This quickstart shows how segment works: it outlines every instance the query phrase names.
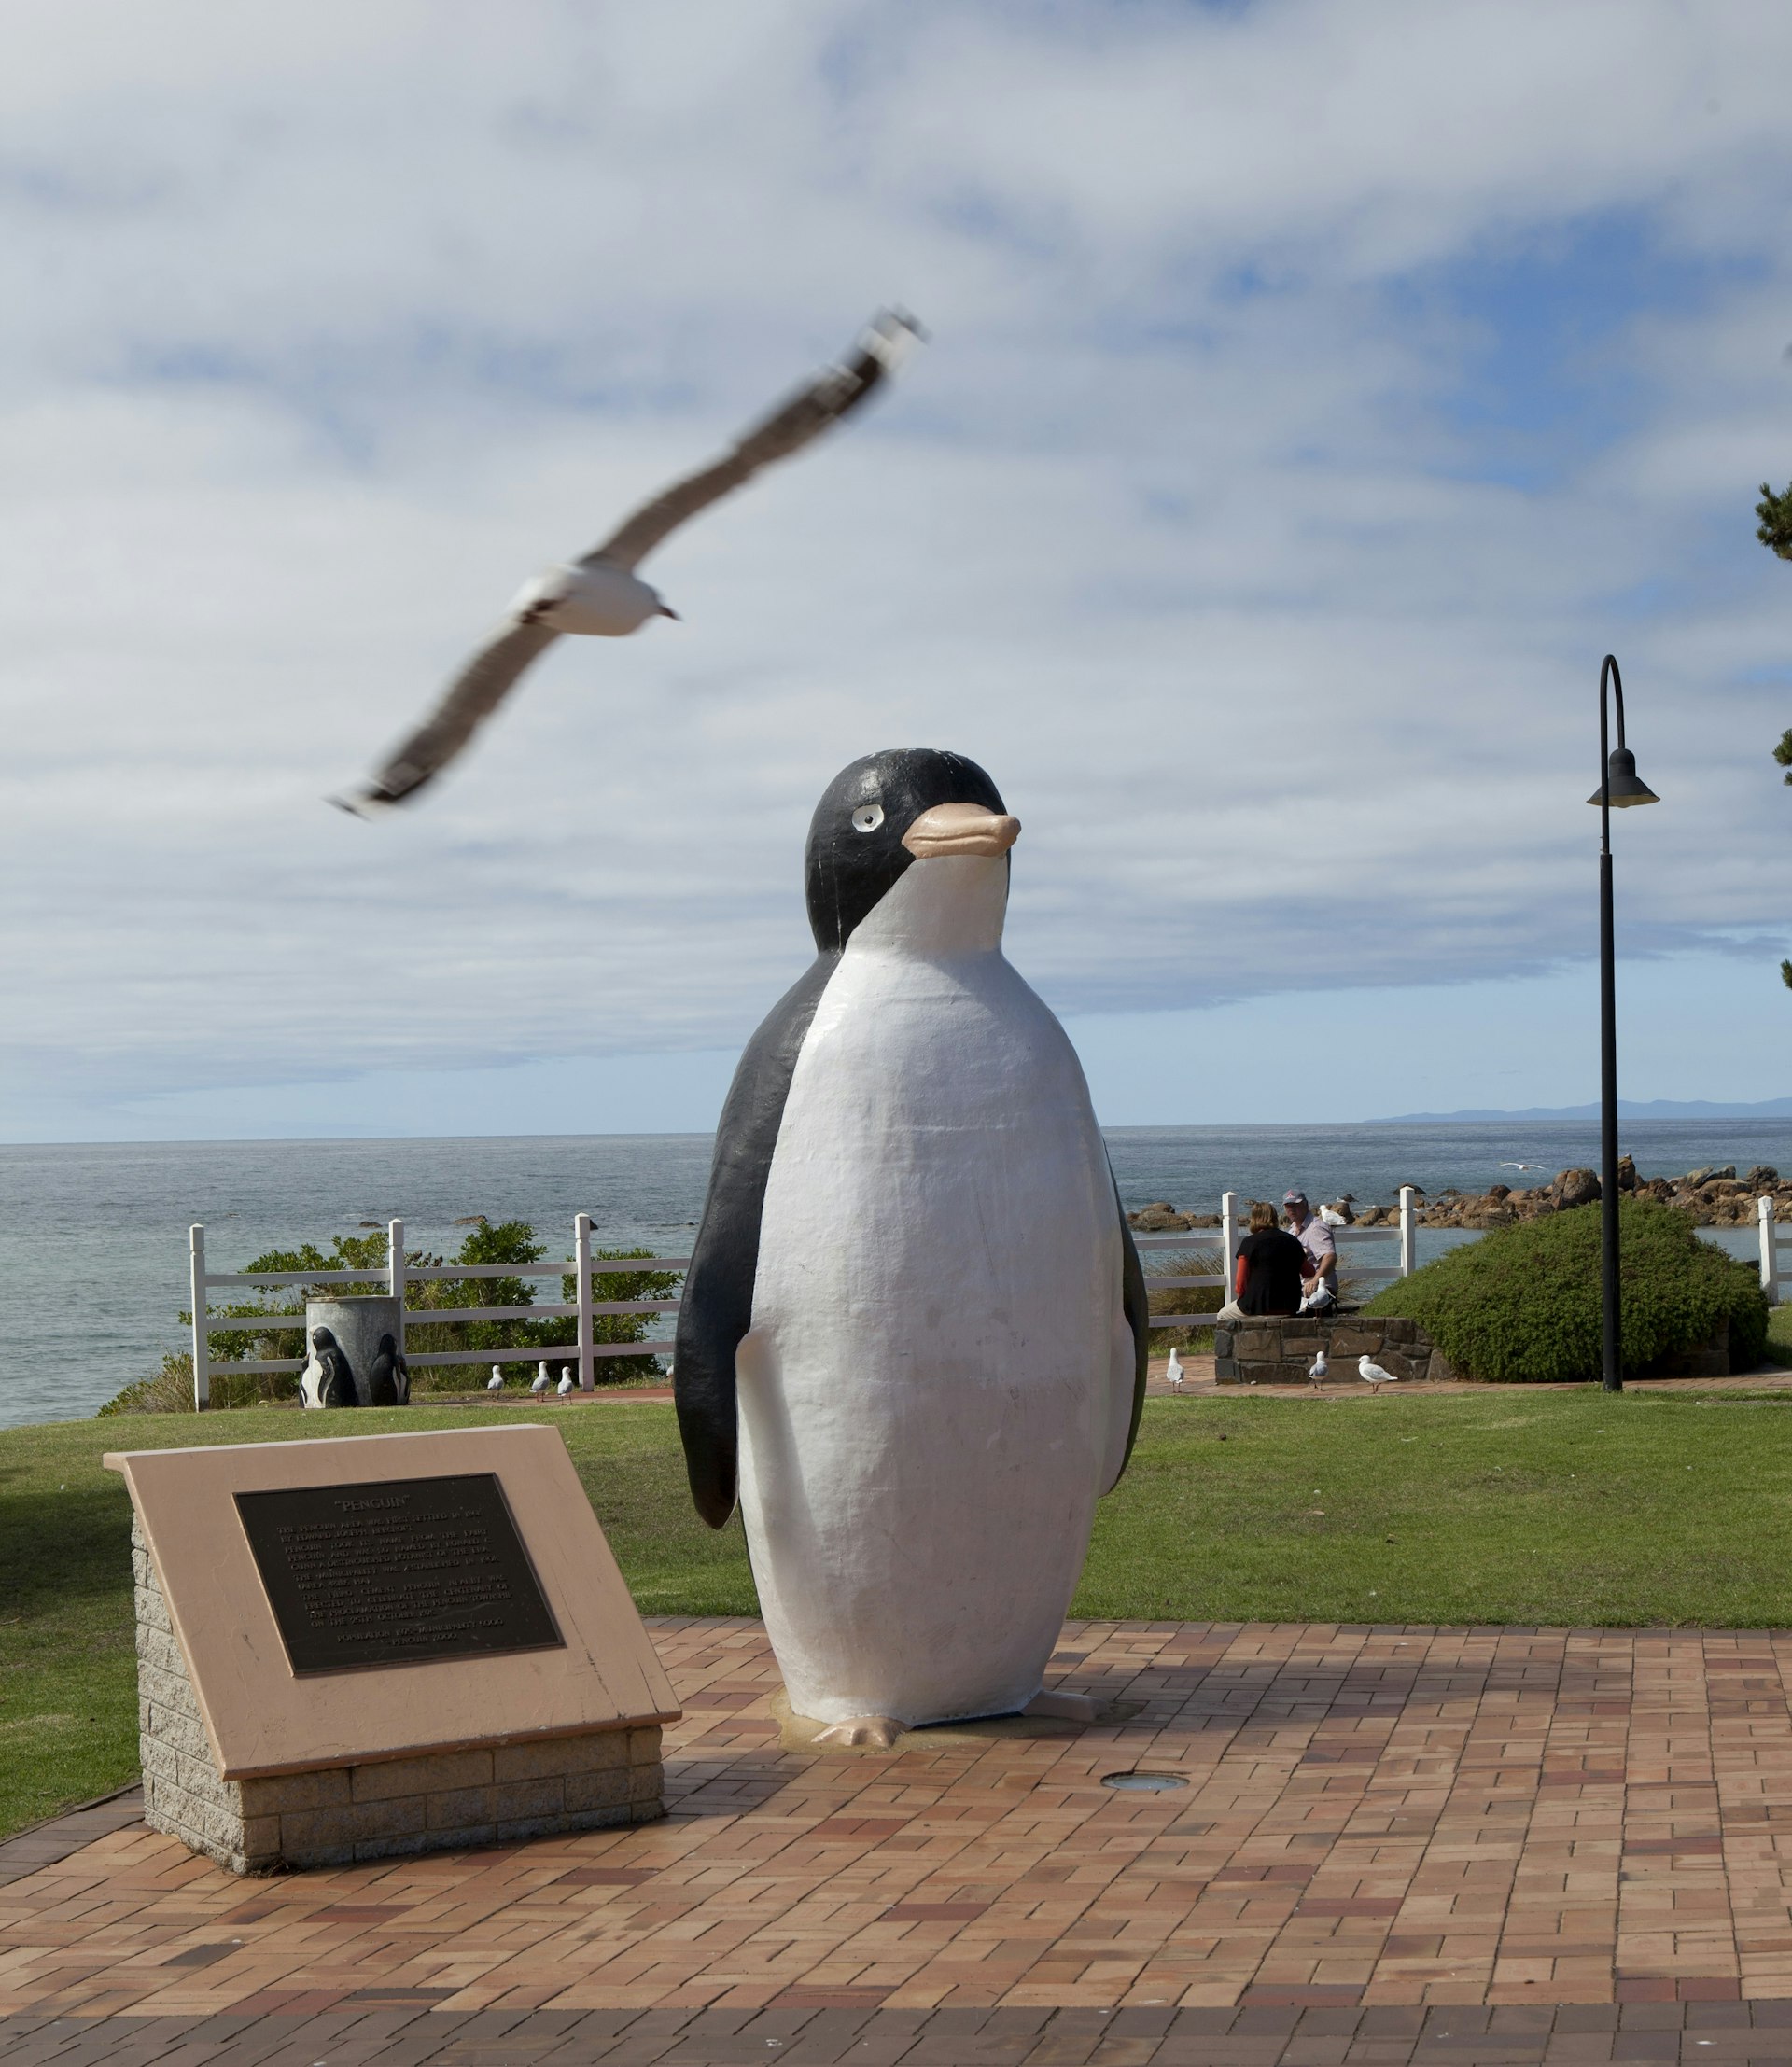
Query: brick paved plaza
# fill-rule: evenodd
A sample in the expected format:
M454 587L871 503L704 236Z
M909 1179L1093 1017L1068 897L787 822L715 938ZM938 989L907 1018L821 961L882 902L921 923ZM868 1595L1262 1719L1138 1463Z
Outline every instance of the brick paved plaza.
M1792 2058L1792 1717L1785 1679L1792 1635L1732 1632L1071 1624L1053 1677L1125 1706L1111 1725L1028 1738L994 1725L912 1737L893 1753L812 1755L779 1749L773 1663L757 1622L669 1621L651 1625L687 1711L668 1736L669 1821L501 1850L241 1881L126 1818L130 1804L0 1849L0 2053L11 2062L561 2060L1155 2061ZM1101 1777L1143 1767L1187 1782L1163 1794L1112 1791Z

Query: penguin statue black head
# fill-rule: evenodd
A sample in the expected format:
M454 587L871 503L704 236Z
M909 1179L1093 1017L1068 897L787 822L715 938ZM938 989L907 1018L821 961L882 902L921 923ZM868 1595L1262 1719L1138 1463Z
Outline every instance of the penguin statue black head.
M935 748L881 750L856 760L833 779L813 814L806 851L806 893L810 921L818 946L823 953L837 953L914 860L951 855L1005 856L1019 830L987 773L966 757Z

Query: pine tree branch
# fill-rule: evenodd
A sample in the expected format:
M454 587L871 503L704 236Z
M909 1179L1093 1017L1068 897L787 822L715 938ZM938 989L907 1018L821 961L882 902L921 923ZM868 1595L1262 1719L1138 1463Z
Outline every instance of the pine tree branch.
M1776 495L1766 482L1760 484L1762 499L1756 507L1755 512L1760 521L1757 535L1758 539L1780 557L1792 561L1792 483L1782 495Z

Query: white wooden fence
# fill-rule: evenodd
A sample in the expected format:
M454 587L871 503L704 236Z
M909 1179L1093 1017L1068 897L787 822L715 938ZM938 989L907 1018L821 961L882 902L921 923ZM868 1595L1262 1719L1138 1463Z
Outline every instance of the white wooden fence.
M1331 1232L1339 1251L1339 1269L1355 1281L1382 1281L1408 1277L1416 1267L1417 1227L1413 1188L1401 1188L1397 1222L1370 1228L1332 1226ZM1141 1252L1175 1250L1213 1250L1216 1234L1224 1250L1225 1274L1179 1277L1151 1274L1146 1280L1151 1290L1225 1287L1230 1297L1240 1235L1236 1192L1223 1194L1220 1228L1165 1235L1136 1235L1135 1244ZM1787 1278L1781 1272L1774 1199L1762 1195L1757 1202L1760 1282L1770 1305L1777 1305ZM1396 1265L1365 1265L1345 1261L1350 1246L1379 1241L1398 1243ZM1157 1315L1150 1322L1153 1330L1211 1323L1211 1314Z
M678 1299L594 1303L591 1216L581 1212L574 1219L573 1257L561 1263L406 1265L402 1220L389 1222L389 1263L385 1269L268 1273L212 1273L206 1268L203 1224L190 1227L192 1349L196 1407L207 1406L212 1372L251 1375L301 1371L305 1358L215 1360L209 1354L209 1336L303 1327L303 1316L231 1317L208 1313L208 1297L213 1289L377 1284L400 1303L400 1348L405 1320L435 1323L518 1319L576 1318L575 1342L541 1349L440 1351L406 1355L413 1366L477 1365L544 1359L576 1368L581 1389L594 1390L595 1359L671 1353L670 1338L605 1344L594 1340L596 1316L677 1313ZM1401 1188L1397 1221L1372 1228L1331 1227L1344 1274L1357 1282L1392 1280L1410 1276L1416 1267L1417 1226L1412 1187ZM408 1309L402 1304L407 1285L424 1280L563 1277L575 1276L574 1304ZM1222 1194L1221 1228L1135 1236L1140 1251L1213 1250L1217 1233L1224 1254L1224 1275L1147 1276L1150 1291L1222 1287L1230 1295L1240 1236L1237 1192ZM1765 1195L1757 1200L1760 1279L1770 1304L1779 1303L1782 1284L1774 1200ZM686 1257L598 1258L598 1274L683 1273L692 1259ZM1397 1244L1393 1264L1345 1264L1345 1254L1352 1246L1379 1242ZM1211 1324L1211 1313L1155 1315L1151 1330Z
M195 1404L203 1411L208 1403L211 1375L296 1373L304 1367L305 1358L215 1360L209 1353L209 1337L225 1334L263 1334L303 1326L303 1316L232 1317L208 1313L208 1295L218 1288L274 1289L293 1286L374 1285L400 1301L399 1348L406 1321L441 1324L499 1320L576 1318L576 1341L546 1348L405 1353L412 1367L475 1365L545 1360L576 1368L581 1389L593 1390L596 1358L670 1353L671 1340L602 1344L595 1340L595 1320L601 1315L677 1313L678 1299L594 1303L591 1216L581 1212L574 1219L573 1257L561 1263L406 1265L403 1220L389 1222L389 1264L383 1269L282 1272L211 1272L206 1268L204 1226L197 1223L189 1229ZM407 1308L402 1304L408 1285L427 1280L575 1277L575 1302L486 1307ZM597 1258L599 1276L685 1271L690 1257Z

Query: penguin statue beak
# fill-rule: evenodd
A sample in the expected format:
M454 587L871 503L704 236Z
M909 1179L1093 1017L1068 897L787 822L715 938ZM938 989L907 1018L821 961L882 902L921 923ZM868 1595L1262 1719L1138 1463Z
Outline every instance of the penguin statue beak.
M1007 853L1022 831L1018 819L972 803L943 803L930 808L915 819L903 837L903 845L918 859L955 856L999 857Z

